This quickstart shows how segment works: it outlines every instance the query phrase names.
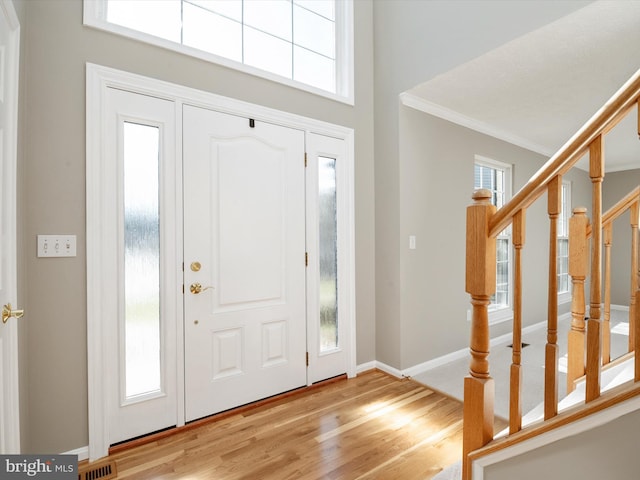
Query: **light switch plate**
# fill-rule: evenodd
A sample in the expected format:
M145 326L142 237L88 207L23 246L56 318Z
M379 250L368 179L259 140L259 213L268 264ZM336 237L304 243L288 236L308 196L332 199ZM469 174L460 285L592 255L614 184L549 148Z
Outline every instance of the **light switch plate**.
M37 235L37 257L76 257L76 235Z

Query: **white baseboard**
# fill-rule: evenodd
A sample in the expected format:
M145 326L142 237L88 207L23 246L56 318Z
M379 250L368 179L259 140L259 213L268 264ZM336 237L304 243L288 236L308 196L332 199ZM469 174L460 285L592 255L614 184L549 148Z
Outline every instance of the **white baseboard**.
M425 372L436 368L446 364L460 359L469 357L469 349L468 347L458 350L450 353L425 362L406 369L402 372L405 376L412 377Z
M610 305L611 310L615 310L620 311L629 312L629 306L621 305L612 305L614 304ZM586 311L588 312L588 308Z
M359 365L355 368L357 373L362 373L374 369L378 369L382 371L398 378L402 378L404 375L401 371L382 362L376 361L372 361Z
M469 357L469 347L464 348L403 370L401 371L402 376L412 377L457 360ZM508 333L494 338L489 341L492 348L512 340L512 333ZM526 334L546 327L546 320L523 328L522 333ZM572 318L569 312L558 316L560 321Z
M469 357L469 348L467 347L402 370L400 370L378 361L372 361L356 366L356 372L361 373L376 368L399 378L406 377L412 377L441 366L460 359ZM490 346L495 347L512 340L512 332L490 339ZM526 334L546 327L546 320L523 328L522 333ZM571 313L568 312L558 317L559 321L567 320L571 318Z
M376 368L376 360L368 362L356 366L356 374L362 373Z
M66 452L61 453L64 455L77 455L79 461L87 460L89 457L89 446L85 446Z

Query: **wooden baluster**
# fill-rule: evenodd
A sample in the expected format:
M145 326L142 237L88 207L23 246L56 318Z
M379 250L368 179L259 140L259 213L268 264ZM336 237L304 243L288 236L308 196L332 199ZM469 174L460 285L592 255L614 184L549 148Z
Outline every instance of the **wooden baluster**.
M632 263L631 269L637 271L636 284L637 289L635 292L635 313L632 326L631 321L629 327L631 337L631 330L633 330L634 340L633 350L640 353L640 327L640 267L637 263ZM640 381L640 355L636 354L634 358L635 367L634 380L636 382ZM640 99L637 100L637 127L638 135L640 138ZM637 249L637 240L634 243ZM637 231L634 236L637 239Z
M636 302L636 292L638 289L638 273L637 269L638 261L638 229L639 223L638 219L639 211L639 206L637 202L630 207L631 246L631 257L630 294L629 317L629 351L634 351L635 343L635 318L637 305Z
M634 350L636 352L640 352L640 332L637 330L640 330L640 308L636 308L635 316L634 321L635 341ZM634 381L639 383L640 379L640 355L636 354L634 356ZM636 291L636 305L640 305L640 289ZM638 283L640 284L640 277Z
M525 210L521 210L514 216L513 229L513 243L515 251L514 266L514 313L513 336L512 361L510 372L510 403L509 426L510 434L520 431L522 426L522 404L521 400L522 384L521 354L522 350L522 286L521 253L525 240Z
M557 333L558 308L557 293L557 223L561 208L561 192L562 178L559 174L548 184L548 213L550 221L549 246L548 308L547 343L545 349L545 381L544 404L544 420L554 417L557 413L558 394L557 375L558 356Z
M640 352L640 307L636 307L635 314L633 329L634 329L635 337L634 352ZM636 353L634 356L634 382L640 382L640 355ZM640 286L635 294L636 301L636 305L640 306ZM638 272L638 284L640 285L640 267L636 267L636 271Z
M592 253L591 258L590 299L590 311L587 323L587 351L586 374L586 402L592 401L600 397L600 363L602 338L601 325L601 288L602 234L602 184L604 177L604 142L601 134L590 144L590 176L592 183L592 237L591 241Z
M610 321L611 299L611 258L612 236L612 223L608 223L604 228L604 263L605 267L604 272L604 312L602 326L602 365L610 363L611 358L610 351L611 343L610 345L611 329Z
M482 189L473 193L474 203L467 208L466 265L466 292L470 294L473 308L471 328L470 365L469 375L464 379L463 434L463 467L462 478L466 480L471 478L470 464L467 454L489 443L493 437L494 407L494 382L489 373L489 335L488 308L491 296L496 290L496 239L488 235L489 220L497 209L490 203L491 195L490 190Z
M584 375L585 371L585 290L584 284L587 274L588 264L587 249L588 245L587 230L589 221L586 215L587 209L583 207L573 208L573 215L569 221L569 273L572 279L572 303L571 312L572 316L571 329L568 335L568 358L567 381L567 394L574 390L574 380Z

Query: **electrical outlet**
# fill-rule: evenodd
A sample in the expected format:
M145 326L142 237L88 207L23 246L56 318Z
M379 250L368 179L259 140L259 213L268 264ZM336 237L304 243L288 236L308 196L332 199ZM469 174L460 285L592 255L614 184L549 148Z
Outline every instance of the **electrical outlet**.
M37 257L76 257L76 235L37 235Z

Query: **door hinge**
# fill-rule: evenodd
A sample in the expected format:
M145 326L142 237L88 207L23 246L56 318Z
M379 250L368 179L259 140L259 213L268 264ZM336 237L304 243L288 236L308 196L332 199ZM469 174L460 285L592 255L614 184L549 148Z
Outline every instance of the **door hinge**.
M308 252L305 252L305 266L308 266Z
M185 292L184 283L182 286L182 292L184 295Z
M306 365L308 368L309 364L309 352L306 352Z
M305 151L304 156L304 165L306 169L307 166L307 154Z

